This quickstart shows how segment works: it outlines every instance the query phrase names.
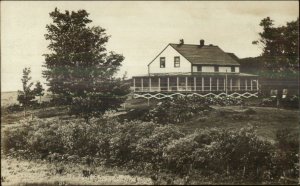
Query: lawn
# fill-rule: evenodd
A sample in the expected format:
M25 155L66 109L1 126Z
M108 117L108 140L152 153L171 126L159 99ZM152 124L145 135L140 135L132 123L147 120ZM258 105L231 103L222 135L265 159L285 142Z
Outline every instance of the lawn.
M246 106L210 106L214 109L209 112L201 113L195 116L189 121L184 123L176 124L177 125L187 132L192 132L197 129L208 128L217 127L215 128L237 129L251 125L255 127L258 134L263 138L273 142L276 137L276 131L284 128L290 129L296 132L300 130L299 123L299 110L293 109L286 109L270 107L258 107L258 99L253 99L251 100L246 100ZM151 100L149 106L146 99L132 99L126 101L127 109L125 110L140 110L152 107L160 101L158 100ZM247 114L247 110L252 109L254 113Z
M214 110L209 113L196 116L190 121L183 124L178 124L183 128L188 131L193 131L200 128L209 128L214 127L218 128L235 129L244 127L248 125L252 125L256 128L257 132L261 137L270 141L274 141L276 137L276 131L282 129L291 129L296 132L299 131L299 110L292 110L280 109L268 107L255 107L251 106L247 107L233 106L222 107L214 106ZM244 113L249 108L255 112L251 114Z

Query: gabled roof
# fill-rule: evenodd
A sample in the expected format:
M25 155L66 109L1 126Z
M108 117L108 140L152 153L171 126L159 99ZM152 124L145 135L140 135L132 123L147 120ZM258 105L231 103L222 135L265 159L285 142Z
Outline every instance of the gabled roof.
M171 46L178 52L183 56L190 62L193 64L212 65L240 65L236 59L234 59L235 57L238 59L233 53L229 53L229 54L225 52L217 46L209 45L199 46L201 45L183 44L171 44L173 43L169 44Z

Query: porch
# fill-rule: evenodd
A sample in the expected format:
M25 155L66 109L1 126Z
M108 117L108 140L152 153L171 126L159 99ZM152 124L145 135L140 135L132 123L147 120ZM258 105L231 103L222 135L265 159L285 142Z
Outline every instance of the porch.
M133 87L132 85L133 92L139 93L152 92L170 93L179 92L187 93L190 92L201 92L205 93L214 92L240 92L257 92L259 88L258 77L254 75L239 73L241 74L213 74L191 75L161 75L143 76L139 76L133 77Z

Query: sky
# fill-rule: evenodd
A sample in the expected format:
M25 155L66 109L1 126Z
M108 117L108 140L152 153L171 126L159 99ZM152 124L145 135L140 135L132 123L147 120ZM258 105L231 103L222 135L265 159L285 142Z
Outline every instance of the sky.
M261 48L251 43L259 38L258 34L261 30L259 24L262 19L269 16L275 21L275 26L285 25L287 22L296 20L299 14L298 1L229 1L158 1L114 1L110 2L102 1L1 1L1 91L16 91L22 88L21 78L23 69L27 66L31 68L32 81L47 82L42 76L44 60L43 54L49 53L47 47L49 43L43 36L47 33L46 25L52 22L49 13L57 7L62 12L66 10L75 11L84 9L90 14L89 18L93 21L90 26L99 26L106 29L107 34L111 36L107 46L108 51L112 51L124 55L125 59L118 75L122 76L126 71L128 78L135 75L147 74L147 64L170 43L178 43L181 38L187 44L199 44L199 39L204 39L206 44L218 45L223 51L235 53L240 58L260 56Z

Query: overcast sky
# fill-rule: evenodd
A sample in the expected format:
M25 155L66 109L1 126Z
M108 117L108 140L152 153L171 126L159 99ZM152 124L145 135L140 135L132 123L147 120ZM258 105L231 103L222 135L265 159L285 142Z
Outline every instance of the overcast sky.
M226 52L234 52L239 58L259 56L261 49L250 43L258 38L258 34L261 30L259 24L262 19L268 16L275 20L275 25L283 25L288 21L296 20L299 13L298 1L271 1L257 2L217 1L213 2L203 1L173 1L161 2L157 1L145 2L119 2L91 1L87 2L81 1L43 1L39 2L31 1L20 2L14 1L1 1L1 91L15 91L21 88L22 68L31 67L33 81L39 80L44 83L41 73L43 69L44 59L43 54L48 53L47 48L48 42L44 37L46 30L45 26L51 22L49 14L56 7L62 11L84 9L90 14L89 18L93 21L92 25L104 27L111 36L108 45L108 49L124 55L125 59L121 68L120 75L127 71L128 77L147 73L147 64L169 43L177 43L182 37L187 44L198 44L200 39L204 39L206 44L212 44L217 45Z

